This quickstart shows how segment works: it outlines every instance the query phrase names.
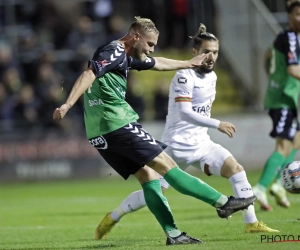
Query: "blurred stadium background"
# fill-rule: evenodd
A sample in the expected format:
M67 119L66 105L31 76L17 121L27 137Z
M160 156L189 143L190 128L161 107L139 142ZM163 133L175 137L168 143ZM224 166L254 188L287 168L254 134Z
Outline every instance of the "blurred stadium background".
M217 88L217 98L214 104L212 113L214 117L234 123L238 129L234 139L228 139L217 131L210 131L211 137L229 149L245 168L261 168L267 156L274 148L274 143L268 136L271 122L261 106L267 82L263 66L263 54L278 33L287 23L284 0L146 0L0 0L0 182L59 179L86 178L115 174L86 140L83 122L82 100L78 102L63 121L55 123L52 119L53 110L63 103L73 83L87 65L87 61L98 46L105 42L122 37L133 20L134 16L148 17L154 21L160 31L160 37L154 56L163 56L180 59L188 59L191 55L190 44L187 36L194 34L201 22L207 26L207 31L213 33L220 39L220 54L216 69L218 77ZM144 127L158 139L161 135L165 119L168 95L168 86L174 72L159 73L147 71L140 73L133 72L129 75L127 100L139 114Z

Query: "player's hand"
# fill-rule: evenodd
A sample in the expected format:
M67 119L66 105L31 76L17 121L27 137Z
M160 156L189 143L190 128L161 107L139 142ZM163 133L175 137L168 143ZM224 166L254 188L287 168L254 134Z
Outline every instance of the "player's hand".
M53 114L53 118L54 120L63 119L66 114L71 107L71 105L69 104L63 104L60 108L56 108Z
M211 52L207 53L200 54L191 59L190 62L192 65L192 67L199 67L204 66L209 57L211 53Z
M228 122L220 122L218 129L221 132L226 134L231 138L233 137L233 133L236 132L236 129L234 125Z

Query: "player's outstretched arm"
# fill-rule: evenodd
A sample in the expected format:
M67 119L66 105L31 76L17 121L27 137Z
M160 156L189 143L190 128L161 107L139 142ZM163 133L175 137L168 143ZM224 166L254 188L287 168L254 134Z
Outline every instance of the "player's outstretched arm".
M95 75L91 69L87 69L80 75L74 84L65 104L63 104L60 108L56 108L53 114L53 118L54 120L59 119L63 119L63 118L71 107L74 105L81 95L85 92L87 88L91 86L91 85L95 79Z
M174 60L166 58L160 57L154 57L155 61L155 64L151 70L164 71L176 70L183 69L191 68L196 67L200 67L204 65L206 60L209 56L209 52L208 54L205 54L203 53L189 60L184 61L178 60Z
M221 121L218 128L219 131L226 134L231 138L233 137L233 133L236 132L236 129L234 125L228 122L223 122Z

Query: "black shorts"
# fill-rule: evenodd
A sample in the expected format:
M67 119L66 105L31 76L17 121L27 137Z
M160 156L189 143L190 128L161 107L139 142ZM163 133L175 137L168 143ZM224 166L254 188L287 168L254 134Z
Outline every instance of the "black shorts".
M271 109L269 110L269 114L272 120L273 126L271 133L270 131L270 136L275 138L277 137L287 139L291 141L294 139L296 132L300 130L298 118L297 120L297 110L293 109L288 109L282 108L284 109Z
M125 179L127 179L131 174L135 174L138 170L151 161L164 150L167 146L161 142L154 139L149 133L145 131L139 123L133 122L117 130L101 136L90 139L89 138L89 142L94 146L109 165Z

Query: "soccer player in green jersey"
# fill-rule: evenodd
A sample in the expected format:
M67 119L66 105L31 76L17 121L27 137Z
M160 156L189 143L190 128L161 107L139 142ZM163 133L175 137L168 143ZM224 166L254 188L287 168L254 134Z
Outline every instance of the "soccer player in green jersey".
M265 108L267 109L272 120L273 126L270 136L275 138L276 144L275 150L268 159L266 163L262 174L258 182L253 188L254 193L257 197L262 209L268 211L272 210L267 199L266 191L271 184L270 194L274 196L278 205L288 208L291 205L286 196L286 193L280 182L280 177L281 169L287 164L294 160L296 153L300 146L299 122L297 117L298 101L300 90L300 0L289 0L286 2L289 23L289 27L277 36L272 46L267 52L265 58L266 71L269 77L269 81L264 103Z
M205 60L210 54L201 54L187 61L180 61L163 58L152 57L148 55L154 51L154 47L157 43L159 33L151 19L136 17L127 34L122 38L100 47L96 50L88 67L79 77L74 84L65 104L55 110L53 115L53 119L62 119L82 94L84 94L84 116L86 132L89 141L114 170L126 179L131 175L135 176L142 186L147 206L154 215L166 234L167 238L166 244L195 244L202 243L202 241L189 236L177 228L170 208L166 199L162 193L158 173L165 178L172 187L182 193L203 201L215 207L220 218L226 218L235 212L246 208L256 200L255 196L243 198L228 197L220 193L199 179L192 176L181 170L173 160L162 150L167 146L156 140L137 123L138 116L125 100L127 79L127 74L129 69L144 70L151 69L160 71L182 69L194 67L201 67Z
M244 169L237 161L229 151L220 145L213 142L210 138L207 132L209 128L216 129L232 138L235 131L235 126L228 122L223 122L211 117L211 111L216 95L216 88L217 76L214 71L214 67L218 57L219 49L219 40L212 34L206 31L206 26L201 23L195 36L191 37L192 41L192 53L195 55L205 52L210 52L212 53L205 66L199 68L178 70L172 80L169 89L169 96L168 113L166 118L166 122L162 136L162 142L168 145L165 152L173 158L181 169L184 170L191 165L201 170L207 175L221 176L228 179L234 191L236 197L248 197L253 196L253 192ZM101 221L96 229L95 238L99 240L120 221L123 216L136 211L146 206L143 190L139 190L131 193L111 212L107 213ZM250 233L278 233L278 230L270 228L258 220L256 216L254 206L250 205L247 210L243 210L242 213L245 224L245 232ZM161 187L164 193L170 187L164 178L160 176Z

